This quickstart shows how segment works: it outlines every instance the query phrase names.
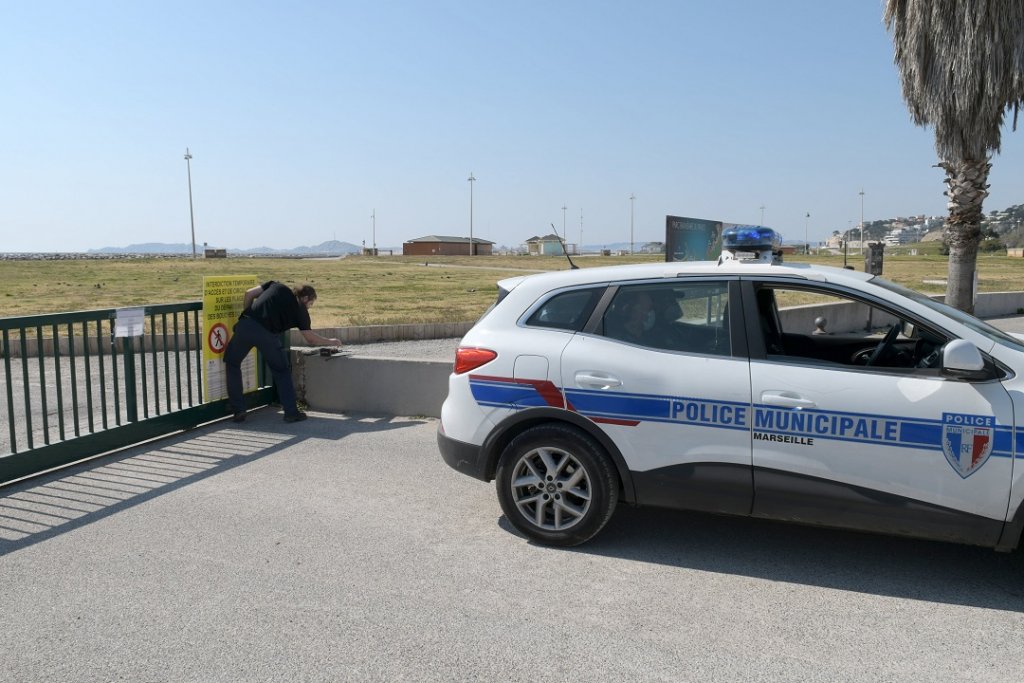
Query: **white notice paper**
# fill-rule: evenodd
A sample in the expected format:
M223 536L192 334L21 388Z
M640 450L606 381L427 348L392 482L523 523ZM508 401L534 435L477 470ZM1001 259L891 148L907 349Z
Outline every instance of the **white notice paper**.
M116 310L115 325L115 337L133 337L143 335L144 317L144 307L134 307L132 308L122 308Z

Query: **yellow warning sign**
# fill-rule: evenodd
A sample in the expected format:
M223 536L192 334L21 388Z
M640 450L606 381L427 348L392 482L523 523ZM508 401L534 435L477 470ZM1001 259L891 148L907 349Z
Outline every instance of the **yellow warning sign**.
M227 397L226 378L223 361L223 354L231 335L233 327L242 311L245 292L258 284L256 275L233 275L229 276L204 276L203 281L203 360L204 400L208 402ZM242 363L243 391L248 392L257 389L256 352L254 348Z

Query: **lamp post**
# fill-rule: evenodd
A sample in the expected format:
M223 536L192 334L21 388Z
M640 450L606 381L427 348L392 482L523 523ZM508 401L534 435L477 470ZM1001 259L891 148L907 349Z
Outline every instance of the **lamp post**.
M196 257L196 248L194 222L194 218L193 203L191 183L190 163L192 156L190 153L189 148L186 148L186 152L184 156L187 166L188 187L189 197L190 217L192 244L192 255L194 260Z
M476 180L472 172L471 173L467 180L470 184L470 217L469 226L470 248L470 256L475 256L475 247L473 239L473 184Z
M861 208L860 231L860 252L863 256L864 250L864 192L863 187L859 193L861 200Z
M634 252L634 210L635 194L631 193L629 198L630 200L630 254L632 255Z
M371 215L372 223L372 248L371 255L376 256L377 254L375 236L375 208L374 208Z
M760 207L759 206L761 214L760 223L759 225L764 226L764 217L765 207L766 206L762 205Z
M563 230L562 237L563 241L567 241L566 222L566 217L567 205L562 205L564 206L560 208L563 212Z
M583 237L583 210L581 207L580 214L580 237L578 249L577 253L582 255Z
M810 215L807 211L805 218L805 245L808 256L810 254L809 239L809 221Z

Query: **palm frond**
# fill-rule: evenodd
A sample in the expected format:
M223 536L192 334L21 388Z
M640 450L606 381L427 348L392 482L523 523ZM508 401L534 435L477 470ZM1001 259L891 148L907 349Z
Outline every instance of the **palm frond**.
M1005 113L1012 107L1016 121L1016 110L1024 104L1024 0L887 0L883 19L888 30L892 33L895 51L894 58L900 76L903 94L915 124L934 127L937 155L947 161L980 160L999 150Z

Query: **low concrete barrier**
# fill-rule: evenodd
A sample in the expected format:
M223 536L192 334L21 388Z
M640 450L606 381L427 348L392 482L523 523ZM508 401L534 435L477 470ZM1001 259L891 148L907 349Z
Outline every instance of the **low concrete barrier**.
M895 322L896 317L875 311L872 315L872 309L866 305L856 302L844 302L828 304L812 304L787 308L779 311L783 331L807 334L813 334L816 329L816 321L819 317L825 320L824 332L840 334L855 332L861 332L888 326Z
M441 406L447 394L448 379L453 367L453 362L346 356L324 357L317 355L308 355L303 349L292 350L292 371L298 398L306 403L310 409L329 412L357 411L394 415L440 417Z
M110 334L104 334L101 339L91 336L84 338L80 336L74 337L74 354L83 355L87 345L89 354L94 355L99 354L101 347L104 354L111 353L111 346L119 352L125 350L124 338L111 339ZM193 352L200 346L200 335L179 333L176 338L173 334L166 335L166 349L171 352L189 350ZM40 340L35 337L27 336L25 340L26 357L33 358L38 356L40 347L44 357L54 356L55 339L51 337L44 337ZM154 338L147 334L144 341L146 351L164 352L165 347L165 337L160 333ZM69 356L71 352L71 338L67 336L58 336L55 341L62 356ZM21 345L19 335L11 334L10 350L11 358L21 358ZM143 347L137 336L135 342L135 351L139 353Z
M979 294L976 298L974 316L981 318L998 317L1021 314L1024 310L1024 292L1015 291L1011 292L995 292ZM942 295L937 300L945 300Z
M885 314L869 317L867 305L852 302L829 304L812 304L787 308L779 311L784 330L797 331L809 334L815 330L815 321L819 316L826 319L826 332L838 334L879 328L891 325L896 318ZM995 292L978 294L975 304L975 316L981 318L992 318L1020 314L1024 307L1024 292ZM943 301L945 295L932 295L932 299Z
M454 323L424 323L341 327L316 329L320 335L339 338L343 344L362 344L389 341L456 338L462 337L475 322L465 321ZM101 345L104 353L109 353L112 342L119 351L123 349L124 339L120 338L112 340L107 330L99 340L93 334L86 338L75 336L75 354L82 354L87 343L90 354L98 354ZM166 348L170 351L196 350L202 341L199 333L186 334L179 331L178 335L166 334ZM25 356L31 358L38 357L40 348L43 356L54 356L54 338L43 336L41 345L35 336L25 336ZM162 352L165 348L165 335L159 333L154 337L146 333L144 341L146 350ZM21 338L15 331L10 334L10 358L21 358ZM61 355L70 355L70 338L64 334L56 338ZM304 346L305 342L298 330L291 330L289 334L290 345L294 347ZM140 351L142 343L136 338L135 350Z

